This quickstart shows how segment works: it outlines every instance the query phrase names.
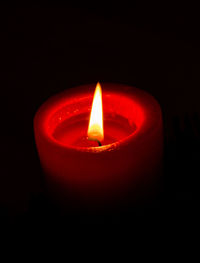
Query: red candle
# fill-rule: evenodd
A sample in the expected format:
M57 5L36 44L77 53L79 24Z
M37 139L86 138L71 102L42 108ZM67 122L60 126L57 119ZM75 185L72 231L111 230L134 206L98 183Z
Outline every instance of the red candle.
M94 96L95 85L87 85L67 90L47 100L40 108L37 112L34 119L34 128L36 144L41 162L51 194L60 201L69 200L84 206L91 205L97 206L120 202L123 200L136 200L147 196L155 186L155 182L160 171L162 162L163 141L162 122L162 116L160 107L156 100L149 94L136 88L117 84L105 84L102 84L102 96L100 85L97 83L97 88Z

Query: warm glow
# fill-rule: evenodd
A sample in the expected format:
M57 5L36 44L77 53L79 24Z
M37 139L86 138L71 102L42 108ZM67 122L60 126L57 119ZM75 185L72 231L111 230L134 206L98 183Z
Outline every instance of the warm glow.
M104 139L103 120L102 100L102 92L101 88L100 83L97 83L94 95L92 106L89 123L88 130L88 139L90 140L101 141Z

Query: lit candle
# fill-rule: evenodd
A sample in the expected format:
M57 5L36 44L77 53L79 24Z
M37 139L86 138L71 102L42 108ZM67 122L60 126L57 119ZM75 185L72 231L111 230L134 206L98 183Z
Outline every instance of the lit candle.
M155 182L160 171L162 162L163 139L162 124L162 116L159 104L152 96L141 90L128 86L116 84L102 84L102 91L99 82L94 93L95 85L87 85L67 90L59 94L52 97L43 104L35 115L34 122L35 139L42 166L44 170L50 191L54 197L65 203L67 200L83 206L96 206L116 203L128 199L134 201L148 195L155 186Z

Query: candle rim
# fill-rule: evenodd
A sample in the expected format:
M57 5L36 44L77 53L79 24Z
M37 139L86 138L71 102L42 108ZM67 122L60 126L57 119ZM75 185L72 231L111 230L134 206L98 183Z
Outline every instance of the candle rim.
M142 127L145 128L145 120L144 118L144 122L141 126L139 130L138 127L134 132L124 138L119 140L116 142L98 147L84 147L69 145L65 145L60 142L43 130L45 129L40 126L39 128L44 140L45 140L57 147L65 151L69 150L71 151L78 152L99 153L107 151L111 152L112 151L124 147L129 144L130 140L133 144L134 141L141 140L146 137L139 133L139 132ZM160 106L153 96L146 92L142 90L135 87L124 84L110 83L101 83L102 86L106 91L122 93L125 93L126 96L130 94L130 98L137 97L137 99L141 97L140 103L138 103L144 112L145 118L146 118L151 117L148 111L149 109L153 113L157 113L158 117L158 124L160 123L162 126L162 116ZM51 97L44 102L40 107L36 113L34 119L34 128L36 133L37 127L36 123L40 122L41 124L41 120L48 116L46 116L49 108L53 108L56 104L56 102L60 101L65 100L67 95L73 96L78 90L79 94L89 94L87 95L93 94L93 89L95 86L95 84L86 84L88 85L83 85L75 87L70 88L59 93ZM159 127L155 123L154 129L150 130L146 126L146 132L148 131L149 136L151 132ZM149 103L145 105L144 100ZM146 107L149 106L147 111ZM144 106L144 108L141 107Z

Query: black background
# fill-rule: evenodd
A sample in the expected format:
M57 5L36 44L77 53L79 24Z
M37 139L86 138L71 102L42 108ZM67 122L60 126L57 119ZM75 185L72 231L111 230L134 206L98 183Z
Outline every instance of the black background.
M129 84L150 92L159 102L163 111L165 134L164 183L164 191L161 198L150 208L138 213L137 217L145 224L153 221L161 224L181 224L189 229L197 219L197 206L199 167L199 125L200 45L200 19L197 7L193 6L155 4L135 5L128 6L124 4L70 7L65 5L34 6L26 7L5 6L1 8L1 81L1 130L3 134L1 138L1 158L2 164L0 180L0 215L4 223L16 226L31 225L44 226L48 213L55 218L56 211L44 200L42 175L33 137L33 118L36 111L43 102L52 95L67 88L82 84L108 81ZM127 223L127 218L113 218L108 222L117 223ZM102 220L86 218L86 223L104 222Z

